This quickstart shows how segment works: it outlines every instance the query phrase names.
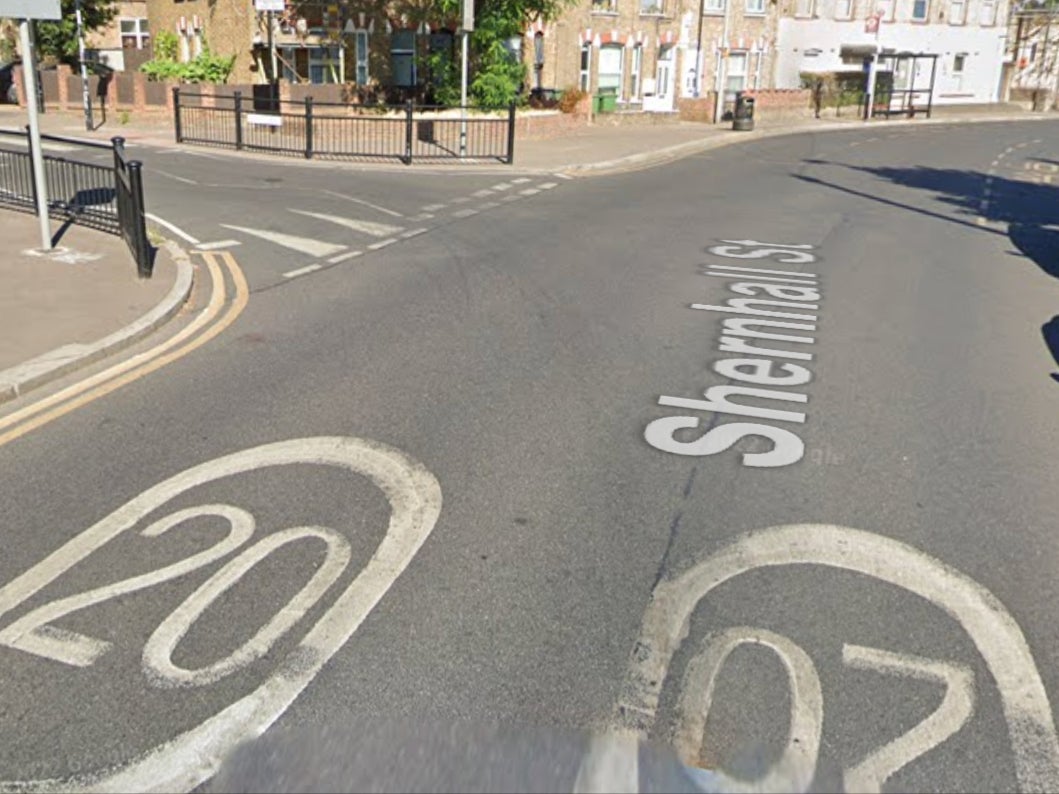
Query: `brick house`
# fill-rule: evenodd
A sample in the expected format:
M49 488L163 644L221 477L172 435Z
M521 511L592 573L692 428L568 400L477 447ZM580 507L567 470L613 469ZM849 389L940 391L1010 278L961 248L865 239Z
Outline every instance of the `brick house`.
M106 27L93 31L86 36L86 60L96 60L117 71L134 71L144 62L150 59L152 51L147 11L147 0L121 0L117 4L117 14Z
M676 111L677 99L701 96L720 90L729 106L739 90L771 87L777 19L775 0L582 0L553 21L531 24L526 33L524 56L530 70L532 87L544 89L577 86L593 94L605 89L616 92L618 108L660 112Z

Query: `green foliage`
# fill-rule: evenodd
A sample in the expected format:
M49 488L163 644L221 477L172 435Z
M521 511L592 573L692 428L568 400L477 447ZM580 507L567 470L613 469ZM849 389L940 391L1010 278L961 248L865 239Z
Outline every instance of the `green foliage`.
M155 57L139 68L151 81L176 80L189 83L225 83L233 70L236 57L232 55L227 57L215 55L210 51L208 44L204 40L202 51L197 57L186 63L176 62L177 37L173 34L161 34L155 44ZM172 36L172 42L165 37Z
M421 74L428 75L429 83L429 94L432 102L439 105L448 106L458 106L461 100L460 69L457 59L447 52L432 52L420 60L419 68Z
M154 59L161 60L176 61L179 44L179 39L177 35L170 31L162 31L155 36L153 44Z
M73 65L77 65L79 54L75 9L76 0L62 0L61 7L63 18L57 21L40 21L35 24L37 47L42 63L52 63L61 62ZM115 0L82 0L82 18L85 33L103 27L114 17L118 10Z

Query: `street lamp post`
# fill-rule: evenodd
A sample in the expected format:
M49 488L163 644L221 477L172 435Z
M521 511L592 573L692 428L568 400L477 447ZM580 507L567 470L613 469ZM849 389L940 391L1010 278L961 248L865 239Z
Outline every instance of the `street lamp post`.
M91 132L94 126L93 120L89 81L87 71L82 9L82 0L76 0L75 7L75 12L78 40L80 70L82 85L82 95L86 129Z
M701 87L702 73L705 62L702 52L703 20L705 7L705 0L700 0L698 26L696 52L694 94L695 98L699 98L701 94Z

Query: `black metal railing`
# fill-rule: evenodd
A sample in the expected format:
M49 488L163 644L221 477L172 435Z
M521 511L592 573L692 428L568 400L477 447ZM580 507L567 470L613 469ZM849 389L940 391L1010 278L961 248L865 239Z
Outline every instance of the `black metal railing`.
M106 166L48 154L42 154L49 217L120 236L126 241L135 259L140 277L151 277L153 252L147 237L142 178L141 163L127 159L122 138L112 138L111 145L42 134L41 140L90 149L113 151L113 166ZM0 206L36 214L37 194L33 160L28 148L28 132L0 130L0 167ZM18 138L26 142L26 150L5 147L5 139Z
M298 102L271 99L266 110L254 110L254 103L237 90L230 96L215 96L186 92L173 88L175 138L178 143L202 144L242 150L334 159L396 159L409 165L415 160L514 163L515 105L495 110L430 106L413 104L364 106L316 102L310 97Z

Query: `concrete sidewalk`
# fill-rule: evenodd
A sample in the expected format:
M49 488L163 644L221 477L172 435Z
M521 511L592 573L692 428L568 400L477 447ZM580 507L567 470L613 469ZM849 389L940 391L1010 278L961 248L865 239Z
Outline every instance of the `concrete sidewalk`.
M119 237L74 226L65 229L52 252L40 251L39 225L35 216L4 209L0 211L3 221L5 254L0 257L0 387L0 404L142 339L176 314L190 293L192 276L190 263L177 261L174 250L164 245L158 249L152 279L138 279L136 265L124 241ZM62 227L53 220L53 235Z
M907 128L936 124L1055 119L1059 114L1027 111L1012 103L936 106L930 119L923 118L864 121L850 116L839 118L833 116L777 121L759 120L753 132L732 132L730 122L717 125L689 122L643 123L616 125L601 121L555 139L516 140L514 165L445 163L420 161L407 166L395 161L349 161L315 160L303 162L329 168L402 171L481 171L488 168L537 173L554 172L587 173L649 165L740 140L804 132L900 125ZM134 116L125 124L111 120L89 133L79 113L54 111L40 116L43 132L69 137L108 140L115 136L124 137L129 145L176 147L171 119L163 115ZM0 128L24 127L26 122L24 109L0 106ZM276 160L278 155L238 152L217 148L186 145L190 151L211 151L249 160Z

